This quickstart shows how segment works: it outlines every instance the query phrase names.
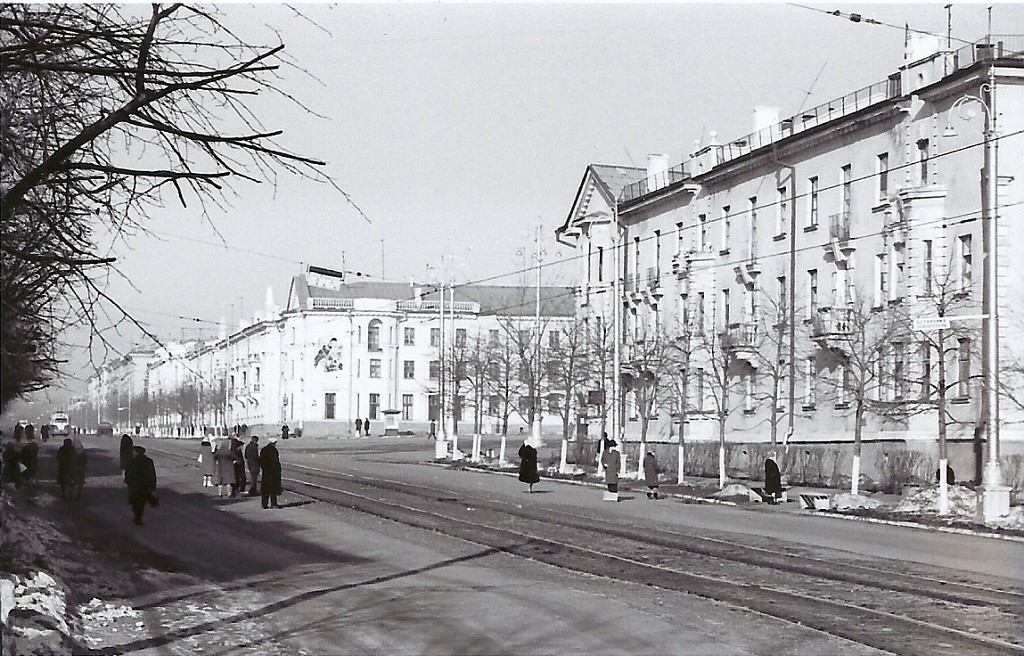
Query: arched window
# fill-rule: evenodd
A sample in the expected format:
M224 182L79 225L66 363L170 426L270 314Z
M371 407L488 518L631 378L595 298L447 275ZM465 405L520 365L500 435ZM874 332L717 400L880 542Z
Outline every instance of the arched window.
M380 351L380 337L381 321L376 319L369 322L367 333L367 345L369 351Z

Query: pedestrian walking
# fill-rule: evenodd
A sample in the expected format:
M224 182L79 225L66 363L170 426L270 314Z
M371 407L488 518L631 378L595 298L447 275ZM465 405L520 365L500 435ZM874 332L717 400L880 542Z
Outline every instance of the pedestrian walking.
M40 429L40 436L43 443L47 442L49 438L50 434L50 429L49 424L43 424Z
M539 482L540 478L538 471L538 455L536 449L525 440L518 450L518 454L520 458L519 479L520 481L528 484L530 494L532 490L533 485Z
M225 438L218 443L214 452L214 456L216 473L216 484L218 488L218 497L223 497L224 489L225 485L231 486L234 481L234 458L231 448L230 438Z
M262 508L267 509L268 507L279 508L277 497L282 493L282 470L278 451L276 445L276 438L271 437L265 447L260 451L259 462L262 474L261 496Z
M364 426L365 434L368 438L370 435L370 420L371 419L368 418L364 419Z
M206 439L202 439L200 453L197 460L199 462L201 471L203 478L203 487L213 487L213 478L216 473L216 468L213 448L211 442Z
M119 450L119 464L122 472L126 471L127 466L134 454L134 446L132 438L130 437L128 433L124 433L121 438Z
M9 483L14 485L16 489L21 487L22 481L22 471L24 467L22 463L20 454L21 446L17 428L16 428L14 437L5 443L3 449L2 480L5 485Z
M125 479L128 490L129 503L133 514L133 522L137 525L142 525L145 508L147 504L158 506L158 498L156 494L157 477L154 464L151 458L145 455L145 448L141 446L133 446L133 458L129 462L125 471Z
M61 491L61 498L66 500L68 488L71 487L73 479L73 470L75 454L75 450L71 438L65 438L61 447L58 448L56 456L57 462L57 481Z
M769 499L771 504L776 502L782 497L782 491L781 474L778 466L775 460L775 455L773 452L765 461L765 492Z
M231 488L231 497L237 496L245 492L246 488L246 469L242 447L242 443L240 439L234 438L231 442L233 480Z
M289 426L285 423L282 427L281 432L281 439L285 440L289 439L289 434L290 430Z
M32 423L28 423L25 427L25 436L26 440L34 440L35 432L35 428Z
M257 481L260 472L258 436L253 435L244 450L244 454L251 481L248 496L254 496L258 494Z
M643 465L644 476L645 482L648 488L647 498L657 500L659 497L658 491L659 485L658 473L659 475L659 468L655 453L649 449L644 456Z
M74 450L71 467L71 478L69 489L75 500L80 500L84 486L87 469L87 454L84 446L79 437L76 436L72 438L72 445Z
M38 461L39 445L35 440L32 431L29 430L31 423L26 429L26 442L21 448L20 456L24 468L22 474L23 481L28 482L33 481L36 476L38 468Z
M356 418L355 423L355 431L357 436L361 436L363 431L363 422L361 418Z
M620 463L620 454L617 448L617 444L615 440L609 439L605 441L605 447L602 456L602 464L605 469L605 479L607 487L607 493L604 497L605 500L614 501L618 501L618 479Z

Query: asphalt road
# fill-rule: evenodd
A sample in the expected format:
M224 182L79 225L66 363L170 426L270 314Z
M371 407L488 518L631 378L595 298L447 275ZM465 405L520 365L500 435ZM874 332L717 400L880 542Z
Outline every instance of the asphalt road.
M286 492L281 510L262 510L257 499L217 499L215 488L201 488L195 442L144 440L160 474L161 505L148 511L144 527L134 527L115 466L116 444L87 440L92 455L86 520L109 535L128 554L163 570L145 573L138 592L116 600L139 610L142 618L89 626L97 653L352 654L380 653L399 654L865 654L877 652L809 629L695 597L565 571L433 533L388 522L341 507L313 502ZM286 478L306 465L380 478L439 483L456 496L463 490L560 508L621 515L623 522L650 521L709 534L745 535L753 543L797 545L802 549L840 550L852 559L892 558L927 567L1006 579L1023 553L1020 543L800 515L666 502L650 503L641 495L618 504L602 504L597 489L542 481L540 494L527 495L514 477L451 470L423 464L432 454L432 442L373 439L344 441L292 440L280 443Z

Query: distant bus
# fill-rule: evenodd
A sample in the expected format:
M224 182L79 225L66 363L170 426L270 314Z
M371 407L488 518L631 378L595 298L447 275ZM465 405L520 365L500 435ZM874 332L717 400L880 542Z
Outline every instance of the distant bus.
M51 431L53 435L69 435L69 418L67 414L63 412L55 412L50 419Z

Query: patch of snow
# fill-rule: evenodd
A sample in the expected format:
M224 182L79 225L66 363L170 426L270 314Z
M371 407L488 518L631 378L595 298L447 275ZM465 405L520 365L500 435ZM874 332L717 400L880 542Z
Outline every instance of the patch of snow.
M901 513L937 513L939 502L939 489L937 485L925 488L903 499L897 504L895 511ZM977 497L976 492L960 486L948 486L949 517L973 519L976 513Z
M738 483L733 483L728 485L721 490L710 495L717 498L726 498L740 496L745 496L748 500L756 502L761 501L761 496L749 487Z
M836 510L846 510L863 508L870 509L878 508L883 505L880 501L869 497L847 493L841 493L833 496L831 500L831 507Z

